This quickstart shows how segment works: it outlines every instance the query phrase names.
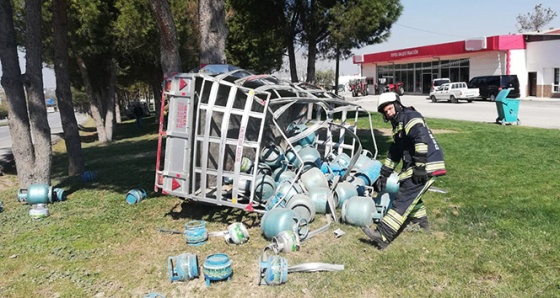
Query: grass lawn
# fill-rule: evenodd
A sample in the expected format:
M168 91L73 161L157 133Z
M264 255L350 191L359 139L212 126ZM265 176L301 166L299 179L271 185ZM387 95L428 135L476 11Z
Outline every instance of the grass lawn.
M0 177L0 196L5 209L0 215L0 297L142 297L149 292L158 292L170 297L537 297L560 297L560 164L558 156L560 145L560 130L552 130L435 119L427 119L443 149L449 174L438 180L435 186L447 190L446 194L428 192L425 201L432 226L432 233L404 232L384 251L378 251L366 241L359 228L339 223L334 223L330 230L304 242L300 251L286 255L289 265L311 262L343 264L346 269L337 272L291 273L286 284L279 286L257 286L259 261L262 250L269 243L260 235L260 215L235 209L188 202L153 192L153 186L157 141L156 126L150 117L139 130L131 120L118 125L115 142L105 145L97 144L94 126L91 122L82 133L86 169L96 172L94 183L83 183L76 177L66 177L66 156L63 142L54 147L53 185L68 190L68 200L49 205L50 216L43 220L31 220L28 214L30 206L17 202L18 186L14 172ZM183 283L170 283L167 273L167 258L184 252L197 254L200 267L208 254L227 253L232 260L233 276L230 282L217 282L206 288L203 277ZM196 247L186 245L183 236L159 233L157 227L184 231L184 224L191 219L205 219L209 231L223 231L231 222L241 221L249 227L251 239L244 245L227 245L222 238L210 238L206 244ZM129 189L142 187L148 192L148 199L134 205L127 204L124 198ZM383 158L390 140L386 135L378 134L377 141ZM321 227L327 221L319 214L311 229ZM386 129L390 126L374 115L375 127ZM336 239L333 232L338 227L347 233ZM371 140L363 139L364 149L371 147Z

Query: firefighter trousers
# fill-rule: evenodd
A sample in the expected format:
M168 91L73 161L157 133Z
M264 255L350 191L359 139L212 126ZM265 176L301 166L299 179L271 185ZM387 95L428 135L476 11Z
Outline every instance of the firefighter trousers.
M382 234L384 241L391 242L397 237L403 225L407 219L411 219L427 218L426 209L422 200L424 194L435 181L436 177L432 177L424 184L415 184L410 177L402 181L401 182L400 187L392 203L392 207L382 219L377 226L377 230Z

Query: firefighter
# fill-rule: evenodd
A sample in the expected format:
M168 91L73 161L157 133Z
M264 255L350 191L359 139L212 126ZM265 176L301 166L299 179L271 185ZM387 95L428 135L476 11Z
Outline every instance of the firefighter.
M393 92L380 94L377 105L378 112L382 113L385 122L391 122L394 141L391 145L381 170L381 175L375 183L374 187L377 192L383 191L387 183L387 179L395 169L398 164L402 161L402 169L399 175L400 188L394 198L392 207L382 219L375 229L365 226L361 227L363 231L378 249L383 250L391 243L408 224L417 224L425 231L429 231L429 224L425 205L422 200L422 196L438 177L446 174L443 153L438 143L425 122L423 116L412 107L406 107L401 103L399 95Z

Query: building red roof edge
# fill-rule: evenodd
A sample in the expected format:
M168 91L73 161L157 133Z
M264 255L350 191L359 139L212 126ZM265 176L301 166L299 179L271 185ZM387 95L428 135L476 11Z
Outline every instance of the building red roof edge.
M518 49L526 49L526 44L523 35L503 35L501 36L494 36L486 37L486 48L479 50L466 50L465 44L466 40L440 44L430 45L396 50L369 54L364 54L362 59L358 56L353 57L353 64L392 62L430 57L440 57L453 55L466 54L477 52L500 51L504 51Z

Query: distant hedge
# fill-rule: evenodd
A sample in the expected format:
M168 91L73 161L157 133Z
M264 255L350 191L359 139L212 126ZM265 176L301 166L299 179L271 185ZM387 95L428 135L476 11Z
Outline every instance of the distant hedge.
M0 119L6 118L8 115L8 108L7 103L6 101L2 101L1 103L0 101Z

